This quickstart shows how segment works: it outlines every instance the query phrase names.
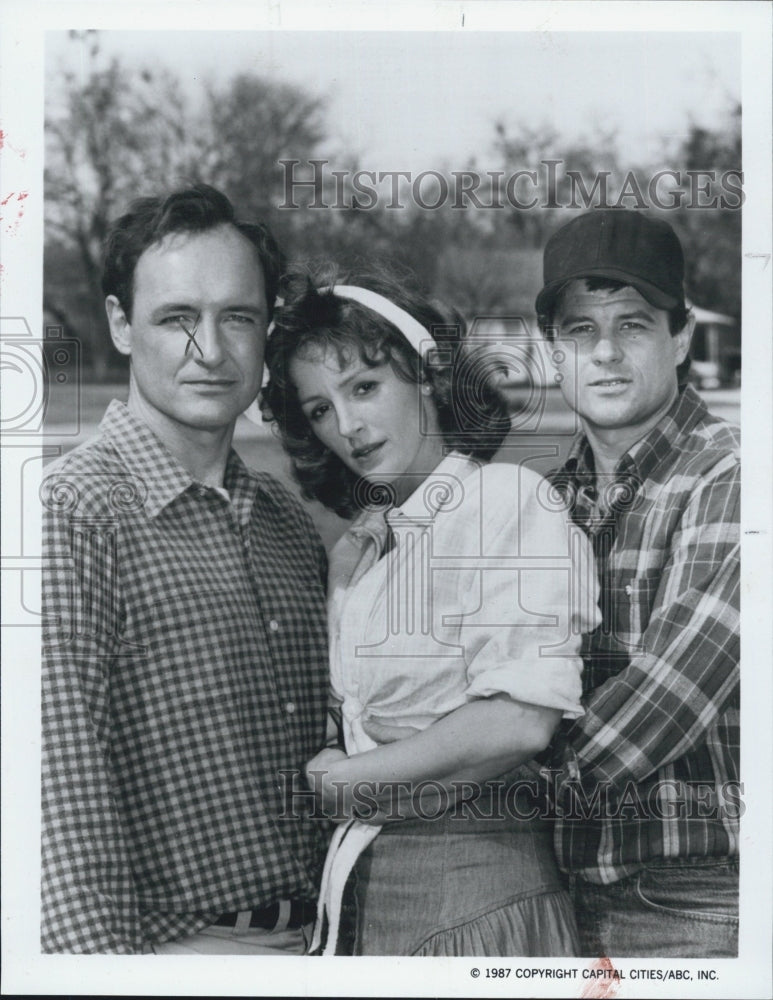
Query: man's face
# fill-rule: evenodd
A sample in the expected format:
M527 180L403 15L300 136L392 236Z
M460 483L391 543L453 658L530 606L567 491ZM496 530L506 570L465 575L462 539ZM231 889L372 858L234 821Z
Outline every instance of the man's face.
M676 366L686 357L692 330L691 323L673 337L670 332L667 312L652 306L632 286L613 291L589 291L584 280L575 280L565 289L554 318L556 332L553 354L554 365L561 377L560 385L567 402L581 417L589 431L633 441L645 435L667 411L677 394Z
M206 431L226 430L254 399L260 387L268 316L263 273L256 251L235 227L226 224L205 232L172 234L140 255L135 269L133 309L130 323L113 295L106 300L111 331L118 350L131 356L130 403L163 438L164 429L185 427Z

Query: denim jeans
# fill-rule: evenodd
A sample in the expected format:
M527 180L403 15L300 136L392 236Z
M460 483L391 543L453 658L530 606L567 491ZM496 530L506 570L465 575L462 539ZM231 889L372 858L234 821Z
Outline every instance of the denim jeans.
M550 824L502 817L489 819L449 813L434 821L411 820L387 825L361 856L355 868L356 955L570 956L577 954L578 940L572 907L556 865Z
M581 952L584 956L701 958L718 957L736 957L738 952L738 859L687 858L650 864L636 874L609 885L592 884L578 877L571 878L571 888L580 934Z

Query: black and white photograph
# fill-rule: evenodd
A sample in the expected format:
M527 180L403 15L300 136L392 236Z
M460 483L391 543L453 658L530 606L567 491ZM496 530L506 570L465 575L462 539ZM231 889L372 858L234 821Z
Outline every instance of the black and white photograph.
M0 345L2 353L3 993L26 994L617 997L770 997L773 922L771 676L773 361L771 302L771 3L281 2L248 10L236 4L16 4L3 9L0 174Z

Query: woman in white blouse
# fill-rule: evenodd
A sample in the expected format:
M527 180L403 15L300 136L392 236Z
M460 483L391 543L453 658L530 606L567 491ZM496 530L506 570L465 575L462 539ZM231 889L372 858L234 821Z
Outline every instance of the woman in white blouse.
M263 393L264 414L275 420L305 494L354 521L331 552L329 594L332 717L331 744L307 764L308 778L326 812L338 821L324 871L315 946L327 931L326 955L335 952L344 882L355 868L356 953L376 955L575 955L574 917L553 858L550 826L526 772L515 770L547 746L560 719L580 716L580 634L597 625L595 576L585 539L571 528L545 481L523 466L488 463L510 426L480 361L468 353L461 323L382 275L317 287L306 277L291 283L266 351L270 380Z

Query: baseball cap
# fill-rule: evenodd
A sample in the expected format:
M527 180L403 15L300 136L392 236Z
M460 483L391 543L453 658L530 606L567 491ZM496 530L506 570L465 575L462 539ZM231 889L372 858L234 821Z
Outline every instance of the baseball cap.
M553 234L545 246L543 265L543 287L536 299L537 315L548 312L558 292L570 280L587 277L606 277L634 287L650 304L662 309L670 309L683 302L684 257L680 242L672 227L664 221L651 219L636 210L593 210L574 219Z

